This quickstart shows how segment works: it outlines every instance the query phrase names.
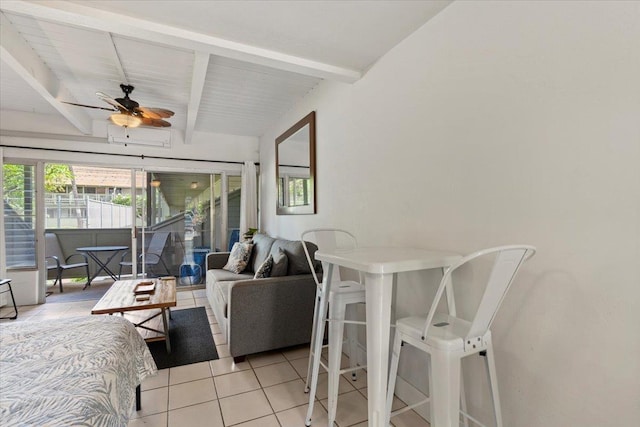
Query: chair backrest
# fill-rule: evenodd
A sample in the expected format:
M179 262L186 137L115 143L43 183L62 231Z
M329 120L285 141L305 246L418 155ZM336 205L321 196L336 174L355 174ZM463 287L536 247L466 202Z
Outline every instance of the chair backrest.
M313 264L313 259L306 242L311 242L317 245L319 250L328 251L339 249L349 250L357 247L357 241L354 235L345 230L326 228L308 230L302 233L301 238L303 248L317 286L321 285ZM340 268L334 268L332 275L332 282L341 281L340 272ZM323 273L325 276L328 271L328 264L322 261Z
M484 292L472 321L466 338L475 338L483 335L488 331L503 300L519 269L523 263L535 254L537 248L527 245L508 245L481 250L468 255L449 268L443 277L427 317L424 329L423 336L427 336L428 330L431 325L438 303L453 272L461 266L481 257L496 256L485 287Z
M155 255L160 258L165 247L170 232L162 231L157 231L159 232L154 232L149 243L147 250L145 251L147 255L150 254Z
M45 233L45 256L47 257L56 256L60 262L64 264L65 260L64 254L59 243L56 233Z

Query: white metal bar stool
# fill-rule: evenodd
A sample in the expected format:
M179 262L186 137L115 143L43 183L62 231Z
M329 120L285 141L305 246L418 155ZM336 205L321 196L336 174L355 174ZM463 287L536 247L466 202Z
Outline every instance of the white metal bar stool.
M354 381L356 377L356 370L367 367L357 365L358 344L357 339L357 325L362 325L366 323L346 319L355 317L357 304L365 303L365 290L360 277L360 282L342 280L338 268L333 269L323 264L323 283L319 281L312 256L306 242L312 242L324 250L343 249L348 250L358 246L354 235L346 231L337 229L314 229L303 232L301 238L304 250L317 286L317 290L312 332L311 344L305 392L309 392L309 404L305 424L310 426L317 388L319 369L321 365L328 371L329 388L328 401L328 424L332 426L336 415L339 379L340 375L351 371ZM326 320L332 329L329 345L329 360L337 361L329 366L340 366L340 358L342 353L344 328L346 326L347 343L350 356L350 365L348 369L329 370L328 366L322 362L321 355ZM323 285L330 274L332 278L332 290L327 294ZM329 318L326 317L328 305Z
M536 248L525 245L512 245L486 249L468 255L449 268L443 277L429 311L426 317L407 317L397 321L388 385L386 416L386 426L390 417L428 402L431 406L431 425L441 427L458 426L461 413L465 421L470 420L482 426L480 422L467 413L462 399L463 410L460 412L460 400L464 393L461 387L461 358L479 353L485 357L493 403L494 414L497 426L502 427L502 423L494 356L490 327L503 299L519 269L526 260L535 254ZM463 265L484 256L494 256L494 262L479 305L471 322L456 316L455 311L448 314L435 312L454 271ZM391 405L393 397L401 348L405 342L430 355L428 368L430 397L391 414Z

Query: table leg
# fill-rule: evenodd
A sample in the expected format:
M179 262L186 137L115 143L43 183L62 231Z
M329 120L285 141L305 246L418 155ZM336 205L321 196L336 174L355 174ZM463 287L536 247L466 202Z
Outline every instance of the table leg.
M167 352L167 353L171 353L170 337L168 320L165 307L161 309L162 315L164 328L165 336L165 341Z
M96 278L101 271L103 271L109 275L116 282L118 279L117 275L109 269L108 265L112 260L120 251L116 251L111 255L109 256L105 262L104 262L98 257L96 253L92 252L86 252L89 257L95 262L97 267L98 267L96 271L92 276L85 287L90 286L91 282Z
M102 263L101 262L102 266L101 270L105 271L113 280L118 280L118 278L116 274L112 271L109 269L108 264L121 252L119 251L114 251L112 255L107 258L106 262Z
M366 303L367 368L368 398L368 426L383 427L385 420L385 415L389 353L389 346L391 311L391 305L393 286L393 274L373 274L367 273L365 277Z
M89 277L87 283L84 287L83 290L90 286L92 281L96 278L98 273L100 270L99 268L94 274ZM86 253L96 264L98 267L100 264L100 260L96 259L95 255L90 252L86 252Z

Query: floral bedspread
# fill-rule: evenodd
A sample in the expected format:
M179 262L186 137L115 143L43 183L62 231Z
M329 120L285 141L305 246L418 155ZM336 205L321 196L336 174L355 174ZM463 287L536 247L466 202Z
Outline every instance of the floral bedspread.
M56 320L4 323L0 325L0 426L126 426L134 409L135 389L147 376L156 375L157 368L145 342L129 321L118 316L83 316Z

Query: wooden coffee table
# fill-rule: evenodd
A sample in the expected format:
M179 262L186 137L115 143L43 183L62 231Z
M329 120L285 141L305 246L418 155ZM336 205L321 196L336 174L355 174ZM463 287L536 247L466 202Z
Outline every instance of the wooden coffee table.
M176 278L172 280L151 279L155 282L155 289L147 301L137 301L133 289L141 282L150 280L117 280L91 310L91 314L109 314L120 313L133 323L146 342L165 340L167 352L171 352L168 321L167 316L171 316L170 307L176 307Z

